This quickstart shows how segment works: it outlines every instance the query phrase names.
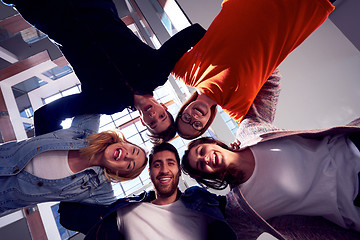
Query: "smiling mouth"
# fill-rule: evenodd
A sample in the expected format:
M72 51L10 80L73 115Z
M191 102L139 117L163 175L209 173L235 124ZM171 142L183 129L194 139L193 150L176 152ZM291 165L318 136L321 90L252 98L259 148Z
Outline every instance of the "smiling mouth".
M158 178L159 182L162 184L169 184L170 183L172 178L167 176L166 178L165 176L163 177Z
M120 160L122 153L122 149L119 148L115 150L114 155L114 160L116 161Z
M216 166L218 164L219 160L217 154L214 152L212 155L211 161L213 166Z
M146 112L152 109L152 105L149 105L145 107L144 110Z
M199 108L195 108L193 109L201 115L203 116L206 114L202 113L204 112L199 109Z

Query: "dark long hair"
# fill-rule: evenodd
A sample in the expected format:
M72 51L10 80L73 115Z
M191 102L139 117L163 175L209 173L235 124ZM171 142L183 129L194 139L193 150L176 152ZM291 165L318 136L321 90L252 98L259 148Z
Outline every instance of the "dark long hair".
M231 175L227 169L225 172L219 173L205 173L191 167L189 163L189 153L191 149L201 144L215 144L229 151L237 152L229 147L229 146L222 142L213 138L207 137L203 137L198 139L197 139L190 142L182 158L182 168L185 173L189 175L193 178L201 185L205 186L219 190L225 189L229 184L232 186L238 184L238 180Z

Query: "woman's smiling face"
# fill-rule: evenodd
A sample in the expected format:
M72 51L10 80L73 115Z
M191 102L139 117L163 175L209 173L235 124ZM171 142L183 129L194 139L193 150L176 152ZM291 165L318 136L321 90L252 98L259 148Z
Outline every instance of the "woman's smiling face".
M135 171L143 166L144 166L146 159L146 155L144 151L139 147L133 144L125 142L118 142L120 143L115 143L108 146L103 153L102 159L103 167L108 168L111 172L116 173L120 176L125 176L131 174L131 172Z
M197 146L192 148L189 153L188 157L191 168L196 169L201 172L208 173L219 173L225 171L228 166L229 151L215 144L211 144L205 143L207 144L200 144Z

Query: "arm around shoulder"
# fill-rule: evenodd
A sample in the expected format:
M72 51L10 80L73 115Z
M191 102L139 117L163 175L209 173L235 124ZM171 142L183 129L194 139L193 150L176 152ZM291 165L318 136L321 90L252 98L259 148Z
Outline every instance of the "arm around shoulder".
M277 105L280 93L280 81L281 77L280 73L277 68L270 76L264 84L257 95L253 103L244 119L247 119L254 122L264 122L270 124L274 121L276 110Z
M61 202L59 206L60 220L60 224L66 228L70 230L77 231L85 234L99 221L100 221L102 216L106 213L110 206L98 205L89 205L80 203L70 202Z

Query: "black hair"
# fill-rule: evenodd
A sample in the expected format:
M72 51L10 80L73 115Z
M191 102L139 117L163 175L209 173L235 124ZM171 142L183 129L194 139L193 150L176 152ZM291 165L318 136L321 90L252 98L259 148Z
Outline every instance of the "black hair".
M229 146L222 142L213 138L207 137L203 137L192 141L189 143L187 149L184 154L182 158L182 164L181 166L183 171L191 177L195 179L200 185L205 186L219 190L225 189L229 184L232 185L236 181L230 173L226 171L222 173L205 173L191 167L189 161L189 153L191 149L201 144L215 144L227 150L235 152L235 150L231 149Z
M150 129L148 129L150 133L149 135L151 143L155 144L159 144L164 142L168 142L170 140L175 137L176 133L176 128L174 118L169 111L166 110L166 112L171 122L170 121L170 126L165 130L159 133L152 132L152 130Z
M156 153L164 151L169 151L173 153L174 153L178 165L180 168L180 158L177 150L172 144L165 142L166 143L157 144L153 146L149 155L149 166L151 169L152 160L153 162L153 157Z

